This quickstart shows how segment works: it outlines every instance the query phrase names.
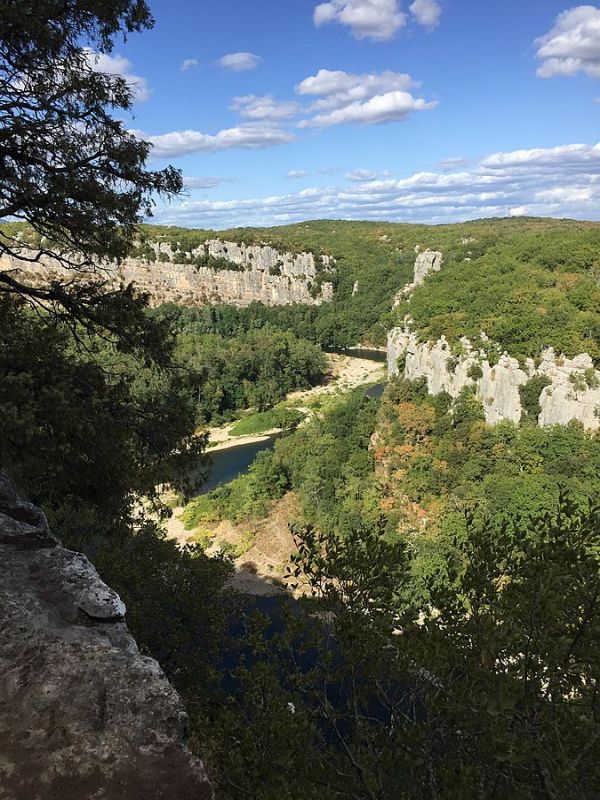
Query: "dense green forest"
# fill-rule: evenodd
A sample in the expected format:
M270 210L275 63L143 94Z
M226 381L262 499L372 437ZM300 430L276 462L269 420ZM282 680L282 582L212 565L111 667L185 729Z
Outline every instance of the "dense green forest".
M472 515L478 521L491 517L504 519L533 516L555 506L562 490L579 506L600 494L600 439L577 424L541 428L526 422L521 427L506 421L493 426L486 425L480 400L466 389L454 403L448 395L429 396L424 380L413 382L397 378L389 384L380 402L365 395L363 387L330 402L325 411L293 433L278 440L273 452L261 453L245 477L190 502L183 517L190 528L221 518L240 519L269 509L268 501L276 499L289 489L298 494L302 513L298 522L338 536L367 520L371 524L385 520L385 536L393 540L410 536L420 563L432 558L432 568L443 570L451 540L464 536L465 516Z
M257 305L235 312L223 307L199 311L181 310L180 323L184 328L197 325L209 332L223 333L271 322L325 346L349 346L361 341L383 345L386 329L409 313L415 329L423 339L436 339L443 334L455 344L462 335L477 338L481 330L517 358L536 357L544 347L550 346L570 356L586 351L597 361L600 357L600 330L597 325L600 308L600 226L594 223L520 218L435 226L339 221L315 221L283 227L210 232L211 236L245 242L268 242L283 249L331 253L336 260L334 301L318 308L297 306L266 309ZM445 265L392 314L392 299L399 288L412 280L415 248L442 250ZM196 242L209 237L209 232L151 227L144 229L149 238Z
M273 453L262 453L246 476L190 503L183 518L191 528L218 519L267 514L271 502L291 490L300 498L300 512L295 521L299 550L292 573L316 597L307 610L333 614L335 638L294 608L284 613L286 623L275 637L269 632L273 618L249 618L247 648L233 689L211 719L222 734L233 730L239 743L236 760L222 787L227 797L243 798L252 763L251 796L268 799L332 796L431 798L433 787L447 798L499 797L509 788L517 798L595 796L599 779L591 765L595 701L580 682L582 676L596 674L599 630L594 598L598 585L598 511L588 501L599 494L600 441L577 426L540 429L530 424L486 426L480 402L467 391L453 403L448 396L429 397L422 383L395 379L378 402L361 389L335 399L309 423L277 442ZM546 792L537 770L545 770L553 793ZM576 762L590 778L583 781L570 766ZM566 698L573 680L577 684L572 705ZM308 778L288 782L288 772ZM217 736L217 748L229 745Z
M233 418L233 412L252 407L260 411L270 408L294 390L305 389L319 382L325 375L326 361L320 349L311 343L298 338L292 333L268 325L262 328L227 337L214 334L181 333L176 339L175 357L178 363L192 374L198 387L196 406L198 424L217 423Z

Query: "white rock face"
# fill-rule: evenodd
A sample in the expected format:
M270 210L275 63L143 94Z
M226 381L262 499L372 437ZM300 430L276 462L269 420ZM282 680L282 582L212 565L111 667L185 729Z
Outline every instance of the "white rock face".
M426 275L433 271L440 271L443 263L443 254L438 251L432 251L426 250L418 255L415 261L414 270L414 277L413 281L414 285L418 285L422 284Z
M418 245L415 250L418 254L414 266L414 271L413 282L405 285L395 295L393 303L393 308L397 307L403 299L404 299L414 291L416 287L422 284L426 276L430 273L440 271L443 263L443 254L438 251L433 251L427 250L420 253Z
M524 370L517 360L505 353L500 355L498 363L491 367L485 350L476 346L466 338L461 339L461 355L454 358L444 336L435 342L419 342L415 333L406 325L394 328L388 332L387 357L388 373L390 377L399 374L398 359L404 357L404 376L411 380L426 378L429 393L435 395L445 391L455 398L466 385L475 387L482 400L486 421L491 424L504 420L519 422L523 413L518 389L534 376L544 376L551 382L541 393L539 400L541 409L538 419L540 425L566 424L573 420L580 421L588 431L600 429L600 372L594 368L592 358L586 353L569 359L563 355L557 356L551 347L544 351L539 365L528 359ZM416 256L414 282L399 291L395 297L394 306L424 280L428 272L440 270L442 262L441 254L427 251ZM469 373L476 365L481 372L481 377L470 378ZM483 331L479 337L489 351L489 338Z
M572 359L562 356L556 357L553 350L550 348L545 351L538 371L551 379L552 383L542 391L540 399L541 411L539 421L541 425L564 424L574 419L581 421L586 428L593 429L600 427L600 372L594 369L591 357L587 354L581 354Z
M498 364L491 366L483 350L476 350L468 340L462 340L465 353L454 360L444 337L433 343L418 342L416 335L407 328L394 328L388 334L388 375L398 375L398 357L405 355L404 375L409 379L426 378L429 392L434 395L445 391L455 398L465 386L475 386L482 399L486 421L491 424L507 419L518 423L523 413L518 389L531 378L538 375L547 377L551 382L540 394L541 413L538 418L539 425L565 424L578 419L588 430L597 430L600 426L600 371L594 369L591 357L587 354L581 354L572 359L556 355L551 347L544 351L541 363L536 368L532 360L528 360L526 370L522 369L517 360L505 354L501 355ZM473 365L479 365L483 375L476 379L469 378L468 373Z
M388 335L388 375L393 376L398 374L397 360L401 355L405 356L404 376L411 380L426 377L429 394L435 395L445 391L455 399L466 386L475 386L482 399L486 421L491 424L507 418L516 423L520 420L522 412L519 394L519 386L527 382L528 376L519 366L518 360L502 355L498 364L492 367L487 360L484 351L475 350L467 339L462 340L464 355L454 359L445 336L434 343L419 343L415 334L407 328L393 328ZM478 365L483 373L481 378L469 378L469 370Z
M216 258L224 258L243 269L213 269L186 264L155 262L132 258L125 259L120 265L111 265L101 277L110 281L114 285L133 283L141 290L149 293L152 305L170 302L193 306L218 303L231 303L242 307L254 302L261 302L269 306L296 303L316 305L332 300L334 286L328 282L323 283L317 296L310 294L317 275L314 253L305 252L294 254L287 252L282 253L268 245L247 245L214 239L194 249L189 255L193 257L206 253ZM43 257L38 264L27 265L27 274L41 282L52 275L62 276L70 274L59 263ZM156 243L152 246L156 254L165 254L171 258L175 255L169 243ZM0 269L23 269L23 263L15 259L4 258L0 264ZM321 256L322 266L326 270L333 266L334 260L328 256Z

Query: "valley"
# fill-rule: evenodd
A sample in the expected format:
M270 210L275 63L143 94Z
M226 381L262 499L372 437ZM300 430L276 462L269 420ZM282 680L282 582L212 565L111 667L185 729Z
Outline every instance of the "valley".
M9 469L43 506L69 546L89 555L128 606L128 621L143 651L155 654L193 711L192 730L198 741L209 741L235 781L250 780L250 764L272 777L273 745L300 775L318 763L322 780L348 762L331 743L341 723L354 758L399 758L411 787L423 781L423 741L438 751L433 770L456 774L457 763L491 764L498 781L505 762L494 760L521 704L540 709L518 729L519 754L531 746L531 728L543 727L554 759L576 760L593 712L563 701L567 694L594 710L595 701L580 676L596 675L597 630L581 620L594 618L600 495L600 224L535 219L486 220L439 227L381 223L313 222L283 228L222 233L143 229L155 256L144 250L135 256L144 263L139 287L151 290L138 324L155 355L143 358L122 342L56 326L50 335L37 315L6 305L0 320L9 346L0 354L0 429ZM288 270L307 254L329 254L330 289L303 302L261 295L177 296L160 288L176 267L225 279L244 274L252 247L289 255ZM408 685L419 708L435 714L435 725L404 711ZM536 782L518 757L510 768L527 791ZM287 276L306 300L305 273ZM230 737L239 740L240 761L230 767ZM467 747L460 730L487 732ZM553 722L557 702L568 746ZM381 775L384 786L397 786L396 770ZM216 259L241 258L244 273ZM456 797L473 796L466 776ZM447 750L438 731L446 731L456 744ZM252 791L269 800L258 777ZM53 452L71 453L68 463L55 459ZM522 663L522 641L534 642ZM544 688L555 681L558 701Z
M167 535L181 545L192 543L199 538L212 540L207 553L213 553L224 547L233 553L243 550L235 559L236 572L232 585L241 591L262 594L276 593L282 589L271 583L273 577L280 581L295 546L289 527L294 518L297 501L289 494L271 508L266 519L246 520L237 526L225 520L216 524L203 526L201 530L187 530L180 518L183 507L175 507L166 527ZM324 399L330 396L338 396L358 387L371 385L384 379L385 374L381 359L384 354L364 349L355 354L331 354L327 356L329 364L326 382L307 390L300 390L288 394L283 403L301 411L307 420ZM274 435L282 432L278 428L253 435L239 436L231 435L233 424L222 427L208 429L208 454L211 463L206 481L202 486L202 493L208 492L244 474L259 452L272 450L275 441ZM380 358L373 361L374 355Z
M180 0L0 0L0 800L599 800L600 780L600 152L595 121L600 73L600 7L539 0L516 4L401 0L317 0L313 3L184 2Z

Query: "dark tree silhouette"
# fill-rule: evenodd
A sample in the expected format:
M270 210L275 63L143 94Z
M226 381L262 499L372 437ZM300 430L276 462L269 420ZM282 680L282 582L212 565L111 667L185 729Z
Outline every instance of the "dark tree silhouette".
M90 280L73 282L71 274L60 272L61 278L33 286L24 280L14 261L5 258L0 270L0 292L16 295L88 326L112 328L116 313L135 304L131 288L115 291L102 282L102 266L126 254L135 236L137 223L150 214L156 197L176 194L182 187L180 172L172 167L157 171L147 170L145 164L151 145L134 137L114 114L131 109L134 89L122 76L94 70L96 53L110 53L117 35L124 35L152 27L153 20L145 0L0 0L0 219L27 222L33 235L26 241L14 225L0 226L0 257L12 256L23 268L46 257L56 258L62 267L87 273Z

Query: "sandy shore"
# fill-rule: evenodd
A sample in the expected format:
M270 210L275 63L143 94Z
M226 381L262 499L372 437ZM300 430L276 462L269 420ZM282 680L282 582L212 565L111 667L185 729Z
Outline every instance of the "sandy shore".
M354 388L363 384L377 382L383 379L385 375L384 363L345 355L327 354L330 365L330 374L327 382L307 390L290 393L285 400L295 402L301 401L309 403L316 397L349 391ZM266 440L270 435L277 433L280 429L273 429L256 435L240 436L233 436L230 431L237 423L233 422L226 425L209 429L209 445L207 453L232 447Z
M208 455L213 452L237 446L263 441L267 439L272 435L279 432L281 430L276 428L256 435L238 436L232 436L229 431L233 426L233 424L219 428L210 429L209 433L210 435L209 441L210 445L206 451Z
M295 545L289 529L290 520L298 510L295 498L289 492L284 498L275 502L266 519L258 521L249 520L237 525L225 520L216 525L206 525L214 532L215 540L208 552L214 554L225 541L235 545L250 528L255 531L255 540L251 548L235 561L236 572L231 584L239 590L249 594L276 594L282 591L281 585L276 585L272 582L274 577L281 576ZM345 355L329 354L330 374L326 382L311 389L292 393L286 399L310 415L310 404L313 399L323 396L343 393L361 385L378 382L385 379L385 369L383 363ZM232 436L230 432L235 423L209 429L209 447L207 453L265 440L278 430L273 430L250 436ZM167 535L177 541L180 546L193 542L196 532L186 530L180 518L183 508L175 508L172 515L166 522Z

